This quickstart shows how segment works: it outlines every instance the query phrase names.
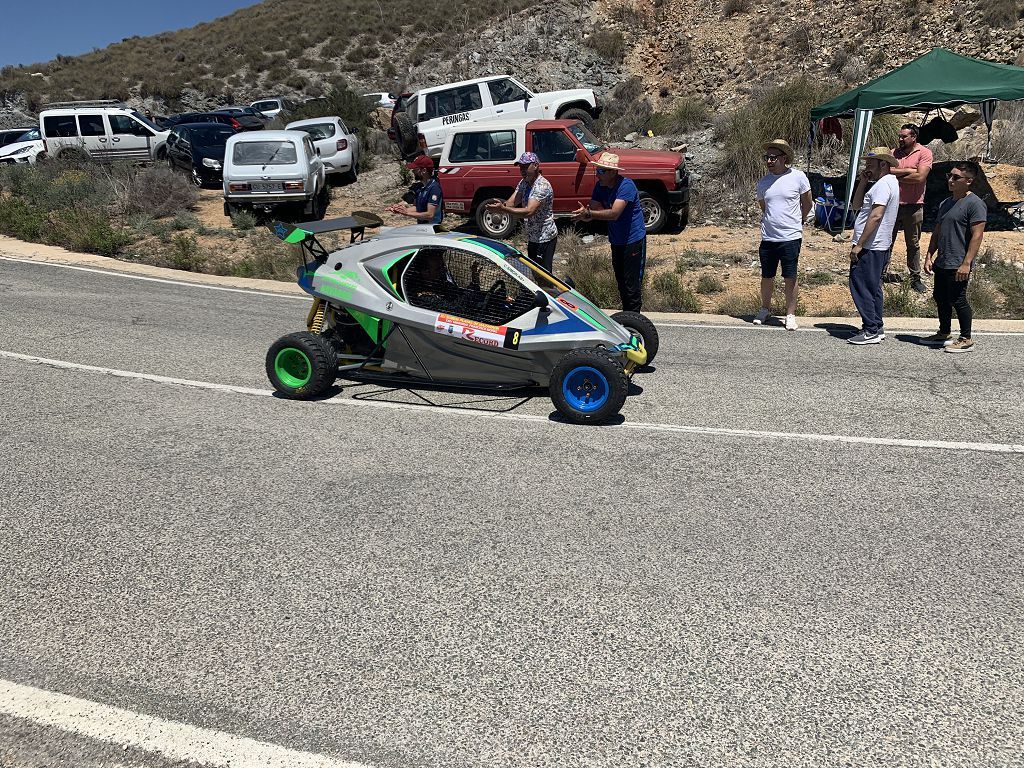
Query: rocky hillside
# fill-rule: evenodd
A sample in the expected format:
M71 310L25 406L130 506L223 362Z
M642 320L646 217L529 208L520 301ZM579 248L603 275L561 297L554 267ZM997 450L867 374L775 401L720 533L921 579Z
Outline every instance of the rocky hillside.
M185 30L129 40L77 57L59 56L49 63L0 69L0 123L22 122L45 101L78 98L121 98L158 112L250 101L263 95L319 96L341 82L355 90L399 90L500 72L512 72L541 90L591 85L608 101L614 87L636 75L629 99L647 100L646 111L670 111L680 100L698 98L719 114L743 103L761 90L803 74L849 86L861 83L937 46L1006 63L1024 63L1024 4L1019 0L906 0L897 7L879 0L845 5L815 0L780 0L771 6L748 0L504 0L494 3L453 5L440 0L267 0L232 15Z

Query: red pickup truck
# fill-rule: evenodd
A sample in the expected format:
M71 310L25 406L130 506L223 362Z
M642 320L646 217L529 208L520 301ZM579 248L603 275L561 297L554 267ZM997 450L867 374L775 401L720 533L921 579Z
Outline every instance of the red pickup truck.
M486 211L485 204L496 199L507 200L521 177L513 162L522 152L530 151L538 154L542 172L555 189L554 211L556 216L567 216L581 204L589 201L597 177L588 165L606 146L578 120L525 120L492 121L471 124L456 130L448 137L439 162L438 175L442 188L446 213L474 217L482 233L491 238L506 238L515 229L516 221L507 214ZM688 223L689 203L689 178L683 154L673 152L610 148L620 159L624 175L633 180L639 189L648 233L656 233L667 225L671 216L676 216L682 228Z

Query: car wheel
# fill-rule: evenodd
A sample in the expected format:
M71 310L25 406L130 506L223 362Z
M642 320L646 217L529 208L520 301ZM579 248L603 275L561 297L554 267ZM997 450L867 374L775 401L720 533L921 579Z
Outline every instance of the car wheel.
M638 312L622 311L612 314L610 318L641 338L647 355L646 365L652 364L659 348L659 335L655 325L650 319Z
M398 144L403 156L409 156L417 152L418 147L416 127L407 113L400 112L395 117L396 134L398 140Z
M323 395L335 381L337 374L337 359L335 351L329 341L323 336L306 332L297 332L282 337L271 346L266 356L266 372L271 383L277 392L289 399L311 399Z
M578 424L598 424L604 422L619 413L625 401L629 383L622 364L618 358L601 348L585 348L571 351L560 359L553 369L549 387L550 396L557 411L570 422Z
M198 188L203 188L203 181L197 170L193 167L191 171L190 177L193 184Z
M319 221L325 217L330 200L329 188L325 185L319 193L313 198L313 210L312 214L314 220Z
M588 112L581 108L569 108L559 115L559 119L572 120L581 120L588 129L593 127L594 120L593 116Z
M516 220L509 213L489 211L486 207L491 202L505 202L501 198L488 198L480 201L476 209L475 218L478 229L485 236L494 239L504 239L511 236L516 226Z
M647 234L654 234L663 230L667 222L668 217L668 213L665 206L661 200L649 193L641 191L639 194L640 203L644 218L645 229Z

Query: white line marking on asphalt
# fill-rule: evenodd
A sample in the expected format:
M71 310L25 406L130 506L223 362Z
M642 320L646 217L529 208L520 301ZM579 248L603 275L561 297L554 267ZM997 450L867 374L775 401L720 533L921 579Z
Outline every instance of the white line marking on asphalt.
M309 302L311 298L305 295L295 295L250 289L211 285L204 283L158 278L119 272L105 269L23 259L0 255L0 260L33 265L62 268L122 278L172 285L226 292L231 292L285 299L304 301Z
M795 433L640 422L625 422L617 425L608 425L603 429L624 429L634 431L645 431L834 443L862 444L895 447L1002 453L1024 454L1024 444L1013 444L911 439L811 433ZM159 383L254 396L270 397L275 394L273 390L252 388L127 371L32 356L0 350L0 357L67 370L76 370ZM391 409L441 412L450 417L454 415L545 424L557 424L545 416L526 414L456 409L440 406L335 397L317 402L318 405L350 406Z
M332 759L326 756L297 751L266 742L132 712L127 710L0 679L0 713L20 718L81 736L125 747L133 747L170 760L195 762L201 765L237 768L369 768L363 764Z
M751 324L741 325L712 324L708 323L683 323L659 322L655 324L659 328L665 327L678 328L737 330L759 332L766 330L784 330L783 325L755 326ZM1024 331L980 331L974 330L972 336L1024 336ZM934 332L934 329L923 328L886 330L887 335L894 335L898 333L912 333L920 331ZM811 332L828 333L830 329L814 327L801 327L797 332ZM849 324L852 326L857 322L857 318L850 318Z

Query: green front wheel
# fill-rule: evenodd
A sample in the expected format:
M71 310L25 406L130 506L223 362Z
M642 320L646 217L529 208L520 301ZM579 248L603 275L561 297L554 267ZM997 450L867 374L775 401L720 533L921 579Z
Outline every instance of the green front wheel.
M312 399L323 395L334 383L337 373L337 358L332 346L323 336L306 332L297 332L282 337L271 346L266 357L266 369L269 380L277 392L286 397L294 399Z

